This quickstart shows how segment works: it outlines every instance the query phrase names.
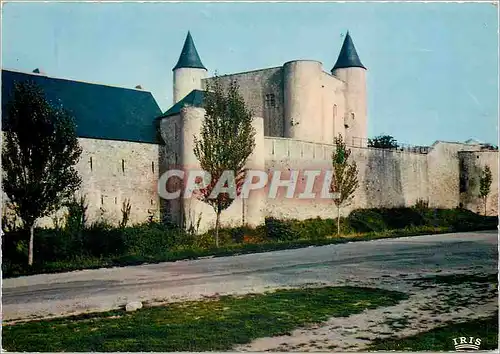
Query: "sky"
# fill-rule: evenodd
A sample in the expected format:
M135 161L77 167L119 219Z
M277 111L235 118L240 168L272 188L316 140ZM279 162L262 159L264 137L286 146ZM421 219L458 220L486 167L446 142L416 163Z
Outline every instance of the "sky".
M163 112L172 105L172 70L178 59L186 34L190 30L203 63L211 73L226 74L282 65L289 60L310 59L322 61L325 72L329 72L339 53L345 32L349 30L361 60L367 68L368 112L368 137L384 134L393 135L399 142L417 145L429 145L437 141L464 141L470 138L498 145L498 25L497 8L489 3L107 3L14 3L3 3L2 14L2 68L29 72L39 67L49 76L130 88L140 85L153 94Z

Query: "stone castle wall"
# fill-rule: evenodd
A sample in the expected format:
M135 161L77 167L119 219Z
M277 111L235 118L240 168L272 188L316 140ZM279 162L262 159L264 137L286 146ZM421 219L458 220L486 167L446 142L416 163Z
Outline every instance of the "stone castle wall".
M228 85L230 81L236 80L240 88L240 92L247 105L257 117L264 117L264 135L272 137L285 137L325 143L332 143L334 135L345 134L344 122L346 114L346 84L337 78L323 71L321 62L308 60L286 62L282 67L278 67L220 76L223 85ZM211 78L202 80L204 89ZM365 95L359 95L358 100L366 100ZM361 121L366 125L366 119ZM357 97L355 92L351 95Z
M486 201L486 215L497 215L498 207L498 151L487 151L463 151L458 153L460 162L460 201L465 208L481 214L485 213L485 207L483 201L479 196L480 179L484 170L485 166L489 166L492 173L492 181L489 194Z
M283 82L283 72L282 67L274 67L265 69L246 72L228 75L220 76L221 81L224 85L228 85L231 81L236 80L239 86L239 91L243 98L248 108L252 110L253 114L258 117L263 117L264 121L264 136L276 136L280 137L284 136L284 123L283 119L284 113ZM210 82L210 78L202 81L205 89L207 82Z
M75 167L82 179L82 185L76 196L85 196L88 205L87 214L88 223L103 221L116 225L121 221L122 217L121 209L125 200L129 200L131 208L129 225L146 222L151 214L159 218L159 200L157 192L157 181L159 177L159 145L153 144L95 139L79 138L80 145L83 150L79 161ZM53 216L39 219L37 225L43 227L53 226L56 217L61 223L64 219L65 210L63 208Z
M428 196L427 181L427 158L426 154L367 148L351 147L351 157L357 162L359 186L355 193L355 197L350 205L342 209L342 215L347 215L351 210L359 208L411 206L419 199L426 200ZM330 144L321 144L282 138L265 138L266 154L266 167L268 171L278 170L282 171L311 169L330 170L332 165L331 156L334 146ZM266 215L281 218L305 219L318 217L327 218L335 218L337 211L332 201L328 199L304 200L296 198L290 199L284 198L284 189L280 198L266 200Z

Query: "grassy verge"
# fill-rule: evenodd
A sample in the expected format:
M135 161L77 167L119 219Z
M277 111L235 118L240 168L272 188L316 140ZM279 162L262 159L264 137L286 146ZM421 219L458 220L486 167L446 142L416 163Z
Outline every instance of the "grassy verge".
M498 348L498 314L485 319L481 319L460 323L451 324L412 336L403 338L385 339L376 340L367 350L397 351L455 351L453 338L462 337L472 337L481 339L480 350L492 350Z
M221 247L216 249L212 229L200 235L169 225L152 222L120 228L104 223L96 223L82 229L75 230L71 228L39 229L35 230L35 243L34 256L35 262L32 267L27 265L28 243L29 234L24 230L13 229L4 233L2 240L2 277L6 278L33 274L66 272L76 270L163 262L212 256L216 257L263 252L377 239L451 232L489 230L497 229L498 219L490 216L485 217L463 209L434 209L413 207L415 208L363 209L354 210L348 217L340 219L341 236L331 236L337 233L337 223L335 219L282 220L269 217L265 219L265 223L254 228L240 227L221 229L219 237Z
M455 231L449 227L420 226L396 230L389 230L377 232L371 232L337 236L333 236L315 239L301 239L290 241L271 241L247 244L243 243L226 245L218 248L213 247L205 248L193 246L183 247L152 255L127 255L111 257L77 257L72 260L65 260L39 263L30 268L11 269L4 271L3 278L45 273L58 273L78 270L137 265L148 263L168 262L182 260L191 260L210 256L219 257L293 249L334 244L340 244L349 242L366 241L378 239L446 233Z
M296 328L324 321L331 317L339 317L346 316L382 306L391 306L402 300L407 299L407 295L399 292L378 289L350 287L323 287L286 290L257 295L253 294L241 297L224 296L216 300L179 303L170 304L166 307L152 307L143 309L133 313L118 311L53 320L32 322L3 327L3 348L9 351L149 351L198 351L229 350L238 344L248 343L254 339L288 333Z

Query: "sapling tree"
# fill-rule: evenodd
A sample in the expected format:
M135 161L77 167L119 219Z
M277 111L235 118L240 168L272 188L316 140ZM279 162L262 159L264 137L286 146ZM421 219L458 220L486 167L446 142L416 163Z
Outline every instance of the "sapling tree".
M482 200L484 205L484 213L486 216L487 212L487 198L489 194L491 189L492 179L492 173L490 168L487 164L482 172L481 176L480 177L480 183L479 196Z
M334 195L333 200L337 208L338 215L337 220L337 234L340 234L340 215L341 207L348 205L352 200L354 193L358 187L358 170L355 162L349 159L351 152L351 150L347 148L340 133L339 136L334 139L335 148L332 154L332 158L333 172L330 190Z
M11 98L7 103L4 119L4 135L2 153L3 189L18 216L23 222L24 227L30 231L28 258L28 264L33 265L34 226L37 219L51 214L59 208L72 197L81 184L81 179L73 166L78 162L81 152L76 132L74 118L65 110L61 107L52 105L46 100L43 90L32 82L15 83Z
M207 187L200 190L199 198L213 208L216 214L215 241L217 248L219 243L220 216L223 210L227 209L238 195L245 178L245 165L255 146L255 130L252 124L252 112L247 108L239 91L239 87L236 81L231 81L226 89L219 77L215 76L207 85L207 90L204 98L205 118L201 128L200 136L194 136L194 153L199 162L201 168L210 176L210 182ZM220 187L224 187L222 192L218 193Z

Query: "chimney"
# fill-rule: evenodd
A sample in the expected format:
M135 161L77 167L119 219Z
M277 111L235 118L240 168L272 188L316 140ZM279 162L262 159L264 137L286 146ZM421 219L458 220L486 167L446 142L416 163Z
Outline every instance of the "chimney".
M33 70L33 74L34 73L42 75L46 75L46 73L40 69L38 68L37 68Z
M134 88L141 90L143 89L141 85L138 85Z

